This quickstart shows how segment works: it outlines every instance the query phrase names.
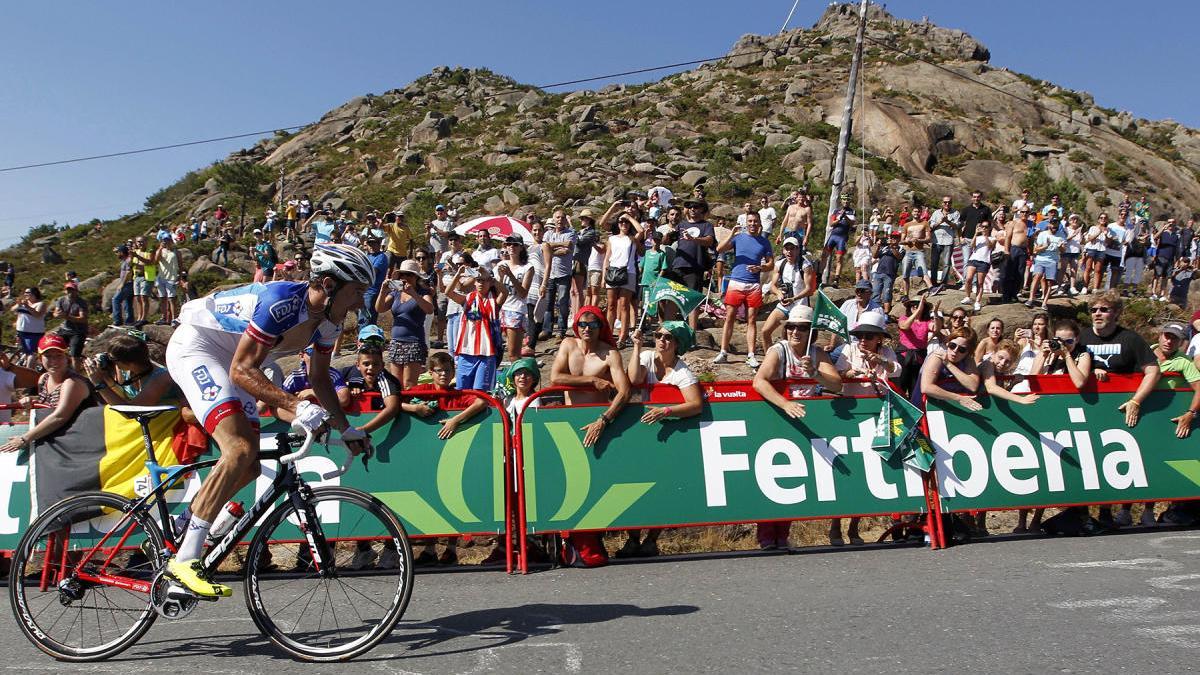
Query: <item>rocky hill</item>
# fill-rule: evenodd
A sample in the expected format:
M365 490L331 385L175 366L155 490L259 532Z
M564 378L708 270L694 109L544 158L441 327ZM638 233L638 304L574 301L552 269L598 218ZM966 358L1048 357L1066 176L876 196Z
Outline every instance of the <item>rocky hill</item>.
M764 192L780 197L791 187L807 183L820 195L829 181L857 17L854 5L831 5L815 26L774 36L743 36L725 59L644 85L612 85L596 91L551 94L488 71L440 67L403 88L354 98L295 135L280 134L231 155L224 162L256 162L284 175L284 194L305 194L340 209L408 207L419 223L441 201L467 214L601 204L630 187L664 184L678 191L704 181L716 213L734 212L747 195ZM1200 135L1172 121L1149 121L1097 106L1091 96L989 64L989 49L962 31L895 18L873 6L847 179L865 202L894 204L949 193L962 199L976 187L994 200L1011 197L1031 170L1073 191L1069 206L1094 213L1119 201L1124 193L1148 193L1157 214L1190 212L1200 201ZM63 262L37 262L43 250L27 241L2 255L24 273L57 285L62 270L73 268L101 288L111 267L110 247L161 222L175 223L237 199L222 193L210 167L195 171L148 198L144 212L93 228L85 225L59 234ZM263 185L262 204L279 198L278 184ZM213 280L239 272L214 271Z

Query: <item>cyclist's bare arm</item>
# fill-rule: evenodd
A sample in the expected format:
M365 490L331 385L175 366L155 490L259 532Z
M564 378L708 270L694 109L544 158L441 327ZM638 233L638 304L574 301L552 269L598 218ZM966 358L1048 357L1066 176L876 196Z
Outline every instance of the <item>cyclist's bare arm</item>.
M241 388L269 407L293 413L300 399L284 391L272 383L261 370L261 365L266 361L272 346L256 341L244 333L239 342L230 367L230 377L233 384Z

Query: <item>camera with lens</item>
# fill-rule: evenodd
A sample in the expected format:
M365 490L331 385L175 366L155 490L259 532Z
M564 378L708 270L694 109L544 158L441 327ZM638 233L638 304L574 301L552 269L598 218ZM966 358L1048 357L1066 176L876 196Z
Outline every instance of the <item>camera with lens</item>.
M1052 351L1058 351L1062 349L1063 345L1062 341L1056 338L1050 338L1048 341L1048 345Z
M104 370L111 368L112 362L110 355L106 352L101 352L96 357L96 364L99 369Z

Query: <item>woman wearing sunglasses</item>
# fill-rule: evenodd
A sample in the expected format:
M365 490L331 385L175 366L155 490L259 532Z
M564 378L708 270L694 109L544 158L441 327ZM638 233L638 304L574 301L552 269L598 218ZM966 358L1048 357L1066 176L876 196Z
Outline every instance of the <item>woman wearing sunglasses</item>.
M921 375L910 399L915 405L922 406L923 397L954 402L971 411L978 411L983 407L973 398L980 385L980 376L972 354L977 338L974 330L965 326L953 331L942 349L936 350L929 354L922 368Z
M780 410L790 419L802 419L806 413L804 403L792 399L817 396L824 392L837 393L842 390L842 379L826 351L809 339L815 313L812 307L796 304L791 309L784 325L784 339L767 349L753 380L753 388L765 400ZM757 523L757 540L762 550L790 549L789 537L791 521L774 521ZM775 384L781 380L803 379L809 381L799 386L788 388L790 397L776 389Z
M640 331L633 332L632 352L628 364L630 383L637 388L643 385L669 385L678 388L683 398L683 403L656 407L648 406L640 421L644 424L662 423L669 418L680 419L698 415L703 408L703 398L698 379L680 356L694 346L695 332L685 321L666 321L653 333L655 350L642 351L642 335ZM657 541L662 529L650 529L642 539L640 530L629 531L627 541L615 555L620 558L631 557L650 557L658 555Z

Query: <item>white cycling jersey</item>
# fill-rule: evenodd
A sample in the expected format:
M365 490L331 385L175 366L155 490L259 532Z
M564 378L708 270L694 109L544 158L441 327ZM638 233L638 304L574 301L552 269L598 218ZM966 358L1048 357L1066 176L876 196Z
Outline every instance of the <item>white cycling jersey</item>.
M168 370L198 418L210 434L222 419L232 414L242 413L257 427L258 415L256 398L231 382L229 371L238 344L243 334L272 347L271 356L298 352L311 344L317 350L327 353L332 352L342 328L327 319L322 319L312 331L295 329L310 321L307 302L308 283L281 281L246 285L187 302L180 310L179 325L168 344L166 356ZM278 368L274 367L272 380L277 385L281 384ZM269 358L263 369L275 365Z

